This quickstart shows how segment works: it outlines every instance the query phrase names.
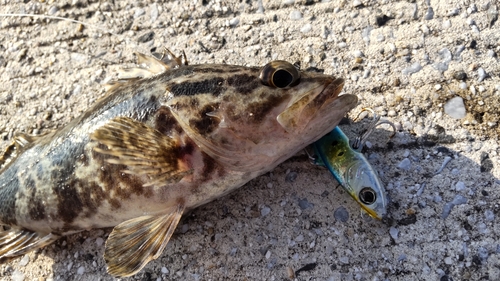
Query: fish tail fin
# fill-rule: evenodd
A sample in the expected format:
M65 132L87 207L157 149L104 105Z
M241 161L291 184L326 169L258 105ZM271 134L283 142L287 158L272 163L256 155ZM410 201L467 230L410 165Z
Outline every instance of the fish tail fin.
M0 231L0 259L3 258L12 257L22 255L32 250L46 246L52 243L60 237L60 236L51 233L47 234L42 234L24 229L20 229L12 228L13 229Z

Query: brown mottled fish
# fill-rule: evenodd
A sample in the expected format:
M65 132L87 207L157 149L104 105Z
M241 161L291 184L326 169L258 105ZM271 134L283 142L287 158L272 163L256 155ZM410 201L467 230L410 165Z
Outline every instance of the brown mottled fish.
M332 130L346 113L357 104L356 96L347 94L339 96L345 80L327 75L300 71L286 61L273 61L262 67L249 67L219 64L186 65L177 58L169 62L138 54L140 67L129 71L128 76L112 85L106 95L84 114L56 132L37 137L17 135L0 160L0 224L7 228L0 232L0 258L16 256L49 244L64 235L96 228L114 227L106 242L104 257L110 274L116 276L129 276L138 272L151 260L160 256L176 227L183 213L215 199L243 185L250 180L269 171L288 158Z

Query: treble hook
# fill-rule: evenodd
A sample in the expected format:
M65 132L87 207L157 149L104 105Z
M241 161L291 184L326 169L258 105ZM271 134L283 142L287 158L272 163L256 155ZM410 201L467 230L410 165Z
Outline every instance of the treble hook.
M358 119L361 113L365 111L367 111L371 112L373 116L373 120L371 124L370 124L368 128L362 135L358 136L352 141L351 146L353 149L360 152L365 144L367 140L368 137L373 133L374 129L380 125L384 124L388 124L389 125L393 128L394 132L393 133L389 138L390 140L395 135L397 130L394 124L388 120L384 120L380 121L380 116L375 113L373 109L369 108L363 108L356 118L357 119Z

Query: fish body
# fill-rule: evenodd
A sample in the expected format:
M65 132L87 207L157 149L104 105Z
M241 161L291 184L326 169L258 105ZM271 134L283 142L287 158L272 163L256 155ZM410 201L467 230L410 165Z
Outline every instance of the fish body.
M332 131L317 141L313 144L314 152L317 158L316 164L327 167L331 173L339 183L363 209L371 216L378 219L383 219L387 214L387 207L388 201L386 195L385 189L376 172L361 152L351 147L348 137L342 131L339 127L335 127Z
M0 233L0 258L19 255L51 243L64 235L95 228L114 227L107 240L104 256L109 274L122 277L133 275L162 253L183 213L215 199L243 185L250 180L270 170L331 130L358 101L355 95L339 95L344 83L343 79L316 73L301 72L285 61L273 61L262 67L249 67L211 64L199 65L183 65L178 61L173 63L138 54L140 68L130 69L123 78L112 85L106 95L86 112L58 131L37 137L19 135L0 160L4 164L0 174L0 224L11 228Z

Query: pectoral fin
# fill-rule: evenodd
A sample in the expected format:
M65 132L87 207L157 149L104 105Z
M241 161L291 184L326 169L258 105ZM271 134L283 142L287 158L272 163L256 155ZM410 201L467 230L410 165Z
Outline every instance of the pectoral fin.
M175 212L159 216L144 216L126 221L116 226L111 233L107 241L104 256L107 266L108 273L117 277L125 277L133 275L139 271L150 261L160 256L172 235L184 211L184 206L178 206Z
M60 237L51 233L47 234L41 234L27 230L14 228L9 230L4 231L0 231L0 258L8 257L12 257L24 254L32 250L43 247L50 244Z
M114 156L106 160L108 163L125 165L128 167L122 172L137 175L146 175L151 179L143 186L149 186L176 182L182 179L186 175L192 172L187 165L184 160L179 157L180 146L179 142L146 125L131 118L125 117L118 117L113 119L108 123L95 131L91 136L91 139L101 144L106 145L108 149L94 148L95 151L106 155Z

